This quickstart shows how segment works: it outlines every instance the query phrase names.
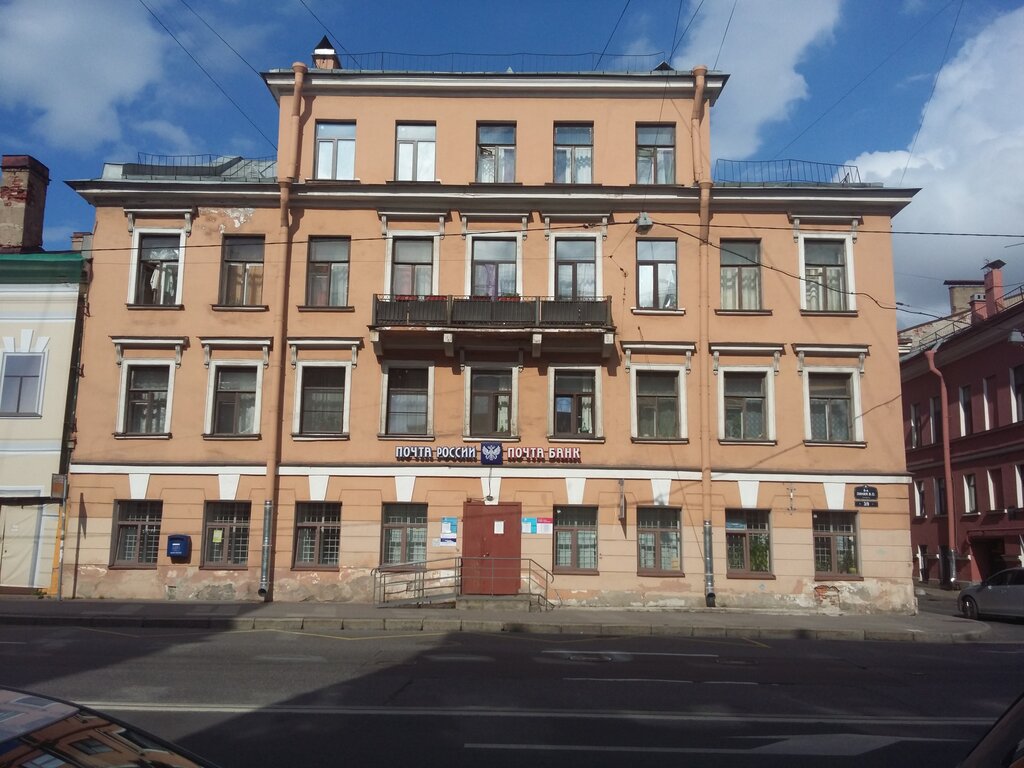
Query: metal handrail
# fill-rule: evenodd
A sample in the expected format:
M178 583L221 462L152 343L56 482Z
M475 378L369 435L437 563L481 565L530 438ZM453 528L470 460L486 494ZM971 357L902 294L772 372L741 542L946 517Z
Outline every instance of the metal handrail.
M612 327L611 296L566 298L549 296L466 296L442 294L428 295L374 294L373 323L378 326L491 327L539 328L544 327L573 328Z

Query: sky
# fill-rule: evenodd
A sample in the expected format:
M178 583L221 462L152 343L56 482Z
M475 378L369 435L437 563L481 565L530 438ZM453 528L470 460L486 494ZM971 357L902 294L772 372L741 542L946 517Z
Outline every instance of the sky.
M714 158L745 160L793 159L857 165L862 180L922 190L893 223L896 231L956 233L940 235L896 234L893 241L900 326L912 325L949 311L945 279L981 279L984 263L1005 260L1004 282L1014 290L1024 283L1024 1L998 0L520 0L514 3L491 0L159 0L0 0L0 153L33 155L51 169L43 246L51 250L67 249L71 232L92 229L93 211L62 181L100 176L104 162L133 162L139 153L275 155L276 104L256 72L289 67L294 60L309 63L312 48L327 33L348 67L352 55L390 52L392 62L433 61L416 54L545 54L525 61L572 62L570 69L612 68L628 54L668 60L679 70L703 64L731 76L711 115Z

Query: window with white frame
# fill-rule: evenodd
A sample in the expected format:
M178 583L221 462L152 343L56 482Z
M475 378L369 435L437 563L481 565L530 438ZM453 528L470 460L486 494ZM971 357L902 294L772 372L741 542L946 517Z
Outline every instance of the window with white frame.
M556 123L554 129L554 168L553 179L555 183L578 184L590 184L593 179L593 124Z
M396 237L391 240L390 287L390 294L397 296L420 296L431 295L434 291L434 239L430 237Z
M802 297L802 309L818 312L842 312L855 310L854 284L852 262L852 240L848 237L814 237L803 234L800 238L800 251L801 269L804 280L804 289Z
M914 487L915 517L924 517L926 514L925 480L915 480Z
M264 238L260 236L232 236L224 238L223 245L220 302L222 306L238 307L247 306L261 306L264 275Z
M989 376L984 378L982 382L983 388L983 409L984 429L989 430L998 426L996 407L996 391L995 376Z
M41 416L45 363L45 353L36 353L6 352L0 359L0 416Z
M550 370L551 401L550 436L557 438L580 438L587 439L601 436L599 379L596 368L563 368Z
M914 403L909 406L908 433L907 444L909 448L918 448L921 444L921 431L920 408L919 403Z
M232 437L258 435L260 427L260 411L263 364L244 362L217 362L211 364L209 386L210 390L207 423L207 436Z
M948 506L945 477L937 477L933 479L933 484L935 499L935 512L936 516L943 516L947 514Z
M989 510L996 512L1000 512L1006 507L1004 495L1003 482L1003 475L1002 468L997 467L987 470Z
M862 441L859 400L859 378L855 371L832 369L805 369L805 385L807 416L807 439L814 442L848 443Z
M515 433L515 408L517 397L517 389L518 369L514 367L473 367L467 368L468 430L466 434L472 437L512 437Z
M1015 494L1015 499L1014 506L1019 509L1024 507L1024 464L1016 464L1014 468Z
M396 165L395 178L399 181L435 181L436 124L400 123L396 127Z
M404 365L396 364L387 366L383 376L384 399L382 433L387 435L406 436L426 436L433 432L432 409L433 367L421 365Z
M660 309L673 310L677 308L677 294L678 296L676 240L652 240L638 239L636 243L637 253L637 306L642 309Z
M682 371L679 366L646 366L634 365L631 370L632 389L635 403L633 437L638 440L679 440L685 438L683 414Z
M470 295L495 298L516 296L518 292L517 267L519 247L517 237L488 237L472 236L470 246L471 251L470 264Z
M763 441L775 439L773 408L774 380L770 368L744 367L719 367L719 412L721 416L719 434L720 439L730 441Z
M761 265L760 240L722 240L720 244L720 269L721 309L731 311L757 311L762 309L761 288Z
M1010 372L1011 390L1011 404L1013 411L1013 422L1019 422L1024 420L1024 364L1020 364L1012 368Z
M347 305L351 239L345 237L341 238L310 238L308 245L307 286L306 305L313 307L343 307Z
M136 306L174 306L181 303L181 279L185 234L182 230L159 230L137 229L133 232L132 284L129 303Z
M513 183L515 179L516 157L516 125L512 123L505 124L477 123L477 152L476 181L483 183Z
M588 299L598 297L600 289L600 276L597 239L593 237L575 237L559 236L553 238L554 282L554 296L559 299Z
M316 142L315 179L354 180L356 125L354 121L342 121L340 122L317 122L316 127Z
M348 380L351 365L347 363L312 361L304 361L297 364L297 381L295 411L293 431L296 435L339 436L348 434L349 393Z
M670 124L636 125L636 178L638 184L674 184L676 180L675 167L675 126Z
M961 436L966 436L973 433L973 424L972 395L970 385L962 385L959 389L959 414L960 420Z
M123 361L121 373L121 402L118 432L125 435L164 435L169 434L175 362L147 359L136 361Z
M976 478L975 474L968 473L963 475L964 505L964 514L972 515L978 513Z
M929 400L929 407L931 434L931 442L936 443L942 441L943 431L943 423L941 401L939 397L931 397Z

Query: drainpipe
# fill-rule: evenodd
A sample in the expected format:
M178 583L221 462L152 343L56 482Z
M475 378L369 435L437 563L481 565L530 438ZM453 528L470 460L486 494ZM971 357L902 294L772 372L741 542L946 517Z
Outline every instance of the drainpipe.
M936 353L943 342L939 341L934 347L925 351L924 355L930 371L938 377L940 386L940 410L942 422L942 438L943 468L946 500L949 568L949 587L953 588L957 579L956 566L956 550L957 538L955 513L953 503L953 490L947 396L947 387L943 375L936 365L935 360Z
M699 186L699 293L699 319L698 350L708 349L711 309L711 278L709 238L711 213L710 207L712 182L704 178L703 149L701 126L704 115L704 101L706 66L700 65L693 69L695 88L691 118L691 142L694 183ZM714 401L711 365L702 362L700 379L700 439L701 489L705 568L704 586L706 606L715 607L714 566L712 548L713 535L711 479L711 405Z
M275 536L274 515L279 503L279 469L283 447L283 435L282 420L287 417L282 407L287 367L285 363L288 325L288 287L290 280L292 236L289 218L290 196L291 187L298 177L298 154L301 128L300 121L304 78L308 70L304 64L296 62L292 65L295 81L291 102L290 130L285 145L279 153L278 181L280 190L278 243L280 248L278 262L281 266L281 272L275 285L275 299L271 308L274 313L273 354L270 358L268 376L270 380L269 401L263 411L269 415L268 454L266 466L267 498L264 503L263 539L260 577L258 595L268 602L272 600L273 553Z

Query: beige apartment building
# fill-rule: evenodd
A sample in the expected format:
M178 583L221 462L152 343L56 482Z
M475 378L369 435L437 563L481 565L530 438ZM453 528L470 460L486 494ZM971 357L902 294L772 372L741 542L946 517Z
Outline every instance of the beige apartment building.
M902 442L890 225L915 192L856 183L834 175L808 181L711 182L711 114L728 76L703 69L633 73L439 73L344 70L324 40L310 69L301 64L263 74L280 108L279 155L266 161L227 157L107 164L101 178L69 182L96 209L95 270L85 331L65 584L81 597L370 601L397 584L414 601L433 583L464 594L533 592L554 605L631 606L835 607L865 611L913 611L906 469Z

